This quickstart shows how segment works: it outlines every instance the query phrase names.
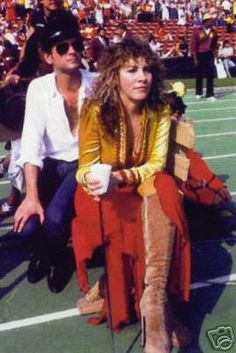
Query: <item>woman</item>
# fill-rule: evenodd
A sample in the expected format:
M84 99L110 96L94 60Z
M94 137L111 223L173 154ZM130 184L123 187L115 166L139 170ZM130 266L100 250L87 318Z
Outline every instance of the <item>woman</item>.
M19 204L21 191L23 190L23 185L24 183L22 170L18 167L17 162L19 158L20 144L20 137L23 124L24 109L26 92L29 82L34 78L52 71L52 67L46 63L45 59L44 59L40 45L40 35L36 32L31 35L31 36L26 43L23 56L17 65L8 72L4 83L12 89L9 94L9 99L12 94L11 105L11 117L9 117L8 127L17 133L18 132L17 138L11 141L11 155L8 167L8 176L11 182L11 189L10 194L0 206L0 217L5 218L15 213L15 211Z
M88 284L85 272L85 261L92 256L93 250L100 245L104 247L106 263L105 275L105 298L106 306L103 311L103 317L107 316L111 327L114 331L133 320L132 312L138 318L142 317L146 353L169 353L172 345L171 338L174 322L167 323L171 316L167 303L167 284L174 243L174 227L167 218L157 201L156 216L163 222L158 233L158 241L160 246L156 246L156 239L145 239L146 257L144 262L144 247L142 227L142 199L137 192L137 187L151 177L164 170L167 156L170 121L168 109L161 97L163 89L163 70L157 58L146 43L129 38L106 50L100 64L100 73L94 93L93 99L86 103L81 114L80 133L80 155L77 179L82 188L78 187L75 199L76 216L72 225L73 243L81 290L88 291ZM91 177L90 166L96 163L106 163L112 165L112 169L108 193L99 197L100 180ZM160 261L154 261L157 255ZM143 292L144 281L146 286ZM144 269L146 261L146 274Z

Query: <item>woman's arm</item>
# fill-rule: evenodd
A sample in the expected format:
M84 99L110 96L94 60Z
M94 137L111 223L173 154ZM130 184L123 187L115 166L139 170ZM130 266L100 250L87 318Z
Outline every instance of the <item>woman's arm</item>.
M86 188L87 181L86 176L89 172L89 167L93 164L100 162L100 145L99 122L98 116L99 110L99 106L94 106L88 105L88 102L86 102L83 107L81 113L79 133L79 166L76 174L76 178L79 183Z

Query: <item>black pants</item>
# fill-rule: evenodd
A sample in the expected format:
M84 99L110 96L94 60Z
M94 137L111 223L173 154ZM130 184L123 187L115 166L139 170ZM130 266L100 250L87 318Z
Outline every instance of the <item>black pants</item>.
M195 88L196 90L196 95L202 95L203 93L203 78L206 78L206 97L210 97L214 96L214 86L213 88L215 74L214 55L212 51L208 51L208 52L201 53L197 53L198 65L196 69L196 84Z

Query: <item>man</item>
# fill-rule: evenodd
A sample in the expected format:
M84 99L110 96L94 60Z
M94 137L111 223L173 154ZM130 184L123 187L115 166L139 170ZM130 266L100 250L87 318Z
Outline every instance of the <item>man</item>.
M28 282L35 283L47 275L49 289L55 293L60 292L65 287L68 273L65 258L66 243L70 234L70 221L73 214L73 199L76 186L75 173L78 157L78 139L79 113L84 99L90 94L95 75L79 69L81 56L83 48L82 40L76 26L67 22L67 17L61 14L45 27L45 40L42 47L46 61L53 66L54 72L34 80L30 83L27 94L24 126L22 136L21 155L19 163L24 169L26 186L26 197L15 213L15 220L14 231L19 233L30 245L33 253L28 270Z
M232 77L230 72L230 68L235 67L235 64L233 60L234 52L233 48L231 45L229 40L225 40L222 45L222 46L219 50L219 56L223 61L224 67L228 77Z
M89 49L90 55L92 59L95 66L96 67L97 67L97 63L99 60L105 48L108 47L109 43L109 40L106 36L105 31L103 27L98 27L96 35L97 36L93 39L91 41Z
M43 0L42 2L42 6L38 9L33 12L32 17L32 18L30 22L29 36L33 31L38 30L42 30L45 26L47 24L52 20L59 14L63 13L63 15L68 17L67 18L68 24L73 23L74 25L78 24L76 19L74 15L69 11L64 10L63 7L63 1L61 0Z
M202 98L203 90L203 78L205 77L207 81L206 84L206 97L209 101L213 102L217 99L214 96L214 90L213 83L214 85L215 68L214 61L216 53L217 47L217 33L213 27L213 23L214 19L211 14L205 14L203 17L203 25L199 27L194 29L191 40L191 50L194 62L196 69L196 98L198 99Z

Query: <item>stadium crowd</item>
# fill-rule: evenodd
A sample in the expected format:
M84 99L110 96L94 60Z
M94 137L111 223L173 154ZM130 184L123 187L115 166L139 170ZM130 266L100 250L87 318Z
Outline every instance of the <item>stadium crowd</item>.
M224 40L228 40L235 53L235 46L234 27L236 11L236 2L231 0L202 1L194 0L174 0L170 1L162 0L139 0L133 1L123 0L103 0L97 1L69 0L63 4L65 9L70 9L80 25L80 31L85 40L85 49L83 53L83 67L89 70L96 70L97 51L98 47L117 42L128 33L135 33L149 40L152 49L164 58L190 55L189 45L192 28L201 25L203 15L207 12L214 16L214 25L217 26L222 47ZM32 20L41 5L36 1L17 2L13 0L1 1L0 8L0 73L2 77L18 62L21 52L28 35Z

